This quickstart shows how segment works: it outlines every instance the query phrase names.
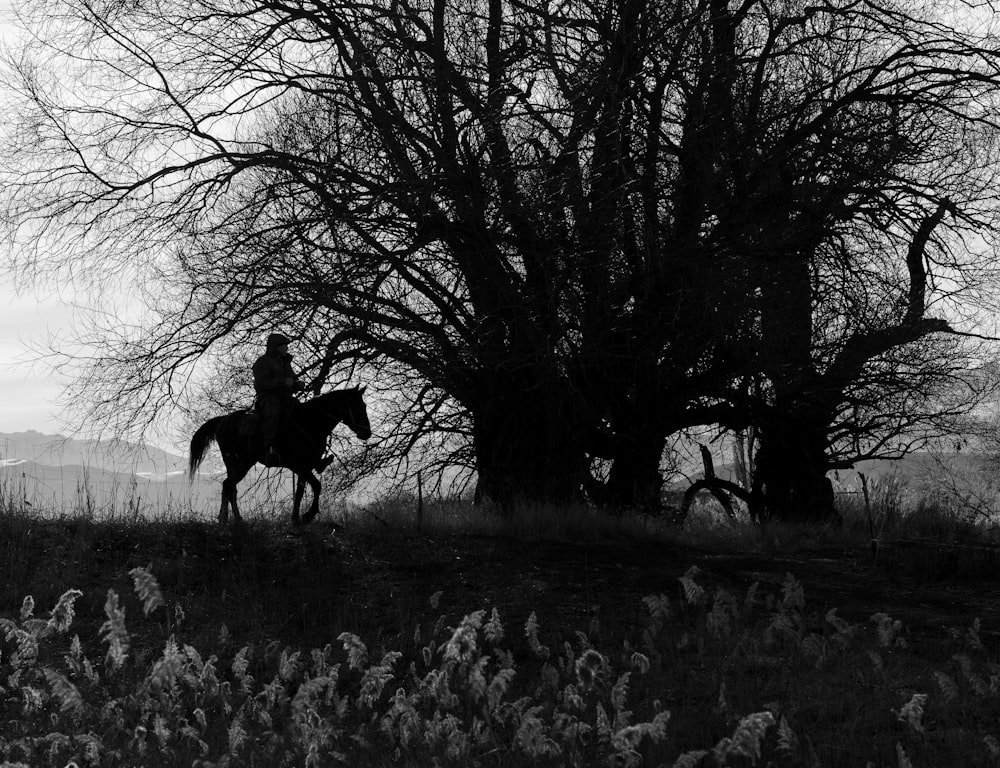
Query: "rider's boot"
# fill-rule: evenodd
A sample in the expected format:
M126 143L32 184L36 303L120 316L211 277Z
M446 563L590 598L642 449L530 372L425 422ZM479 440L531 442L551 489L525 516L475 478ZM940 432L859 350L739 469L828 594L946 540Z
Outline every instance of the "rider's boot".
M335 458L332 454L322 458L314 467L314 471L321 474L331 465Z
M264 456L264 464L271 466L275 466L280 463L280 456L274 443L268 443L265 445Z

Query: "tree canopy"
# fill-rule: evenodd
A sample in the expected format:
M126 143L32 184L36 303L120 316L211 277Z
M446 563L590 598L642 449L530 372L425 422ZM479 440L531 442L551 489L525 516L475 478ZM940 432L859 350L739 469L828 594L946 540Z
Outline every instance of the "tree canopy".
M787 517L826 505L825 471L833 465L904 449L973 407L993 384L983 365L996 281L996 100L1000 63L992 30L968 23L975 3L944 13L934 3L776 0L571 0L541 4L516 0L377 0L370 2L235 0L61 1L35 4L30 37L6 72L19 97L10 104L3 199L18 270L103 275L127 271L145 284L149 316L135 327L106 327L79 383L92 417L136 425L205 391L219 404L243 395L237 373L266 332L278 327L300 338L300 355L316 388L362 371L385 404L378 461L432 461L475 469L481 493L501 501L591 498L604 504L653 506L659 501L661 459L668 436L708 423L760 434L757 503Z

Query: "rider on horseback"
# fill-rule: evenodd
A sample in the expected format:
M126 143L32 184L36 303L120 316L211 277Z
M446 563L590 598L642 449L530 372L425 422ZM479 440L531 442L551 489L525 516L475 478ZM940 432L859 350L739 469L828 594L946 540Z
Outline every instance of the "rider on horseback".
M292 356L288 351L290 339L279 333L272 333L267 337L266 351L253 365L254 384L257 397L257 407L261 417L260 428L265 447L264 464L276 465L280 460L276 445L277 438L283 416L296 402L294 393L303 389L291 365Z

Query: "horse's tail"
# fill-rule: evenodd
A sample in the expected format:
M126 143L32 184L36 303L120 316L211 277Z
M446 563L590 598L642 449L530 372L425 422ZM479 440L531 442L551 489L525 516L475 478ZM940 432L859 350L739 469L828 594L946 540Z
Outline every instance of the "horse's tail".
M220 416L209 420L196 431L191 440L189 459L189 480L193 480L195 474L203 459L207 448L216 438L216 432L220 422L226 417Z

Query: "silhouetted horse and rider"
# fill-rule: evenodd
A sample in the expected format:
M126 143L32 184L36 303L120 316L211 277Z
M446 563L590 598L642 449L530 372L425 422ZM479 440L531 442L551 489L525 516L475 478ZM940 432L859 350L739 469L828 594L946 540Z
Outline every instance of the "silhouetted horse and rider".
M299 509L307 482L313 494L311 506L300 522L310 522L317 514L321 484L313 470L322 471L329 462L324 456L328 439L337 424L343 423L364 441L372 435L363 394L366 389L357 387L332 391L299 403L293 394L303 388L292 368L287 338L278 333L268 336L266 352L253 365L255 389L257 393L257 414L239 411L210 419L195 432L190 445L189 471L192 478L203 460L207 447L214 441L218 444L227 472L222 489L220 521L226 524L230 505L237 524L241 520L236 498L236 486L256 463L290 469L297 477L293 510L293 523L300 523Z

